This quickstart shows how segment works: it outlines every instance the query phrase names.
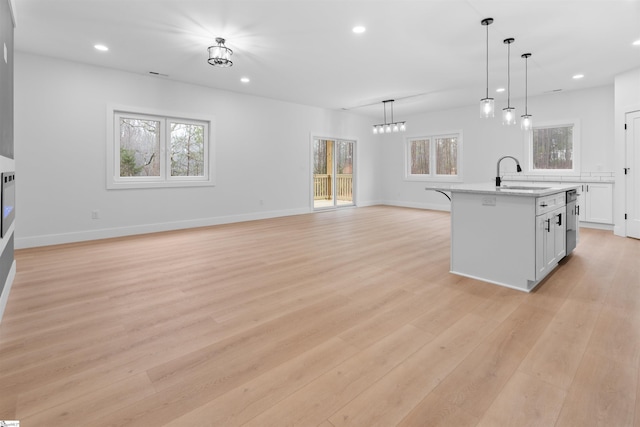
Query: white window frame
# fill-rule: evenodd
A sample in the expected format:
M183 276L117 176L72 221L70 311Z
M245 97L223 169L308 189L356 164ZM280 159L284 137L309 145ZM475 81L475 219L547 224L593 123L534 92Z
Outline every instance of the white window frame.
M579 176L580 174L581 144L580 127L580 119L569 119L565 120L547 121L538 123L534 123L533 129L553 128L556 127L573 126L572 136L573 136L572 147L573 159L573 169L533 169L533 130L525 133L525 144L526 148L525 152L526 164L525 173L532 175L546 175L569 176Z
M418 136L405 137L405 153L404 157L405 169L405 181L424 181L447 182L463 182L463 134L462 130L455 130L453 131L432 133ZM458 142L457 147L457 175L440 175L436 174L436 152L434 139L439 138L445 138L448 137L456 137ZM411 142L417 140L423 140L428 138L431 142L429 145L429 159L430 163L429 166L430 174L411 174Z
M137 107L109 105L107 109L107 123L106 156L107 160L106 177L107 189L131 189L154 188L189 187L215 186L215 179L214 155L215 151L212 127L214 123L212 117L195 114L187 114L148 109ZM128 117L161 122L160 151L160 176L156 177L143 176L131 177L120 177L120 144L119 135L120 117ZM204 176L171 176L171 164L169 144L171 122L199 125L204 125Z

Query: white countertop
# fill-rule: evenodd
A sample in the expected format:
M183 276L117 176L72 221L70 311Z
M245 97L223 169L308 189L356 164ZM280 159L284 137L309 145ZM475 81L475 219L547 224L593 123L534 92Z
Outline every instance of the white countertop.
M426 190L449 192L473 193L482 194L518 196L540 197L566 191L573 189L577 189L581 185L573 184L531 184L520 182L514 182L512 181L497 188L493 182L485 183L455 184L449 184L437 185L425 187Z

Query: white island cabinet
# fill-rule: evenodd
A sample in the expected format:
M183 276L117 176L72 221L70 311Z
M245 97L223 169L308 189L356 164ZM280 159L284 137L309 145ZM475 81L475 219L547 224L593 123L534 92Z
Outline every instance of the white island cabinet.
M489 184L468 184L425 188L451 193L451 273L529 292L552 271L566 254L566 192L579 186L573 185L496 187Z

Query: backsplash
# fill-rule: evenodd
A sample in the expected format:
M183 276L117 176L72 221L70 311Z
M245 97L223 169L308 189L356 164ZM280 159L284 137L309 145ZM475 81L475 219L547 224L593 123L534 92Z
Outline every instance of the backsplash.
M512 181L544 181L567 182L609 182L613 183L615 180L614 172L585 172L578 175L540 175L542 174L528 175L525 173L517 173L507 173L503 175L502 179Z

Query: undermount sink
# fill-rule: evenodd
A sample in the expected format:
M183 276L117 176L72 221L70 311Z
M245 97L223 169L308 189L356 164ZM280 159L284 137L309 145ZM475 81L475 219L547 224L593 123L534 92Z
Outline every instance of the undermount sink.
M528 186L504 185L506 186L499 187L499 189L516 190L543 190L551 188L551 187L532 186Z

